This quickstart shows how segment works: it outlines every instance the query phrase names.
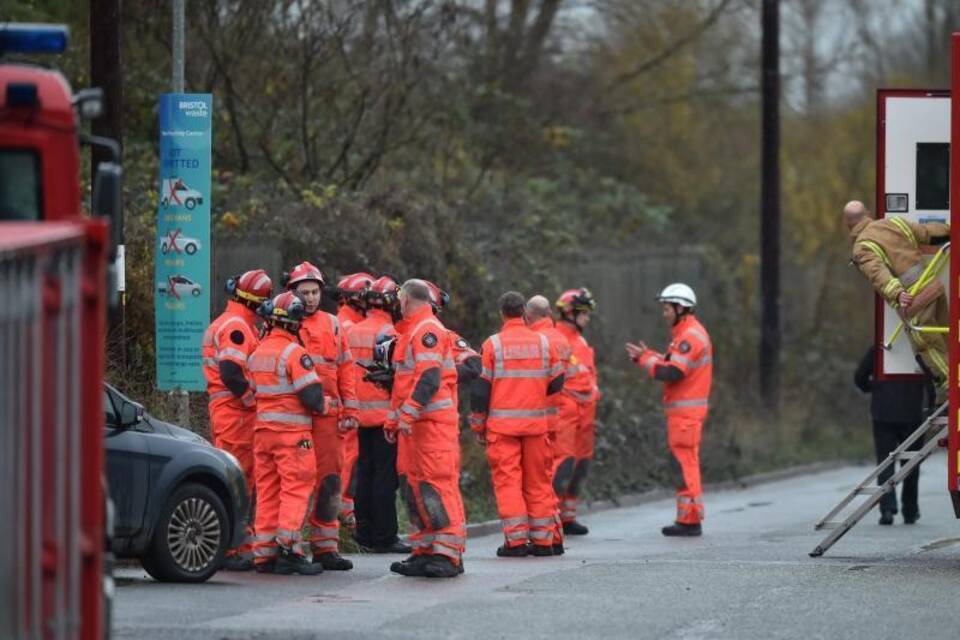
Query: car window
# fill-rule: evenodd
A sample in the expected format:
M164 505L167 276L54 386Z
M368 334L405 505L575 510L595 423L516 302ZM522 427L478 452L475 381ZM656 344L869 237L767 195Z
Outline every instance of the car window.
M104 409L104 416L105 426L112 427L116 427L119 423L119 419L110 394L105 388L103 401Z

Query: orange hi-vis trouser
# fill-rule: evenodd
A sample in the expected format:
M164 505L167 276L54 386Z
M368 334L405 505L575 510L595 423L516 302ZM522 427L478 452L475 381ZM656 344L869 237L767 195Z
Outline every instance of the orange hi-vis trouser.
M596 407L596 400L582 402L566 396L562 404L555 438L553 487L560 502L560 518L563 523L573 522L576 518L579 495L583 487L594 452L594 426Z
M315 484L316 461L314 457L312 435L308 429L275 431L270 429L258 429L254 441L255 470L258 493L255 524L256 531L253 554L257 564L266 563L276 559L280 545L302 555L307 555L302 535L302 529L308 515L311 494Z
M243 558L252 558L253 537L254 533L253 522L256 501L254 463L254 428L256 416L256 407L239 408L223 402L208 405L210 419L212 440L215 447L226 451L235 457L239 463L246 480L250 510L246 518L246 535L244 541L237 547L227 551L227 556L238 555Z
M398 434L401 445L398 454L398 472L401 476L401 492L415 532L410 541L416 555L429 554L444 555L456 564L460 563L465 547L466 533L465 512L459 488L460 466L458 424L423 420L413 423L411 435Z
M507 547L526 545L529 541L538 546L551 546L554 542L556 523L555 516L557 500L550 484L551 447L546 433L524 436L513 436L487 431L486 436L486 452L490 467L496 501Z
M705 417L702 413L687 414L681 412L667 415L667 435L669 447L678 466L676 499L677 503L677 515L676 522L689 525L698 524L704 519L700 465L700 447L703 424Z
M354 499L356 491L356 474L359 455L359 448L358 429L353 429L340 434L341 480L342 491L340 513L345 522L355 521L355 510Z
M316 483L312 499L312 507L309 520L310 527L309 540L314 555L338 551L339 533L339 518L341 491L341 467L340 442L337 417L328 416L320 417L314 416L312 430L316 463Z

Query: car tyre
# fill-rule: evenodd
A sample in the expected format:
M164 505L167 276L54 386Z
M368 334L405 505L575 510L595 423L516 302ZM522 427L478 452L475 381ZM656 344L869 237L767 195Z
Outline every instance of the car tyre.
M229 523L226 510L220 497L206 486L188 482L176 490L169 498L162 512L146 555L141 560L144 569L158 581L196 583L205 581L217 572L222 563L230 538Z
M185 248L185 250L186 254L190 255L194 255L197 251L197 245L194 243L188 243Z
M193 198L187 198L184 204L188 210L191 210L195 208L196 204L196 200Z
M163 254L167 254L169 250L169 248L167 244L162 242L161 247L161 251Z
M194 297L199 297L201 294L201 289L199 288L194 288L191 292Z

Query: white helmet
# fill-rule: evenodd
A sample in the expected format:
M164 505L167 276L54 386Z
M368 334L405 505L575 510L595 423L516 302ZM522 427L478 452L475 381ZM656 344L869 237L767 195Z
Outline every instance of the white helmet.
M672 303L691 308L695 307L697 303L696 295L691 287L682 283L673 283L664 288L657 298L658 301L664 303Z

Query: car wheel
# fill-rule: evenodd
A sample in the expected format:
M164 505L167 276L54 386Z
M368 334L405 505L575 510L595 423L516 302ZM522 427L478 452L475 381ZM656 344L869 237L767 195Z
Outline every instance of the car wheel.
M203 582L210 578L220 567L229 542L230 531L226 511L220 497L209 488L199 484L189 483L180 487L170 496L158 522L147 554L141 559L144 569L157 580L172 582Z
M196 205L196 200L193 198L189 198L185 200L185 205L188 210L193 210Z
M197 251L197 245L193 243L190 243L186 245L185 250L186 254L190 255L194 255Z
M201 291L200 288L196 288L192 289L192 294L194 297L198 297L201 295Z
M162 242L161 247L161 251L163 254L167 254L169 250L169 248L167 244Z

